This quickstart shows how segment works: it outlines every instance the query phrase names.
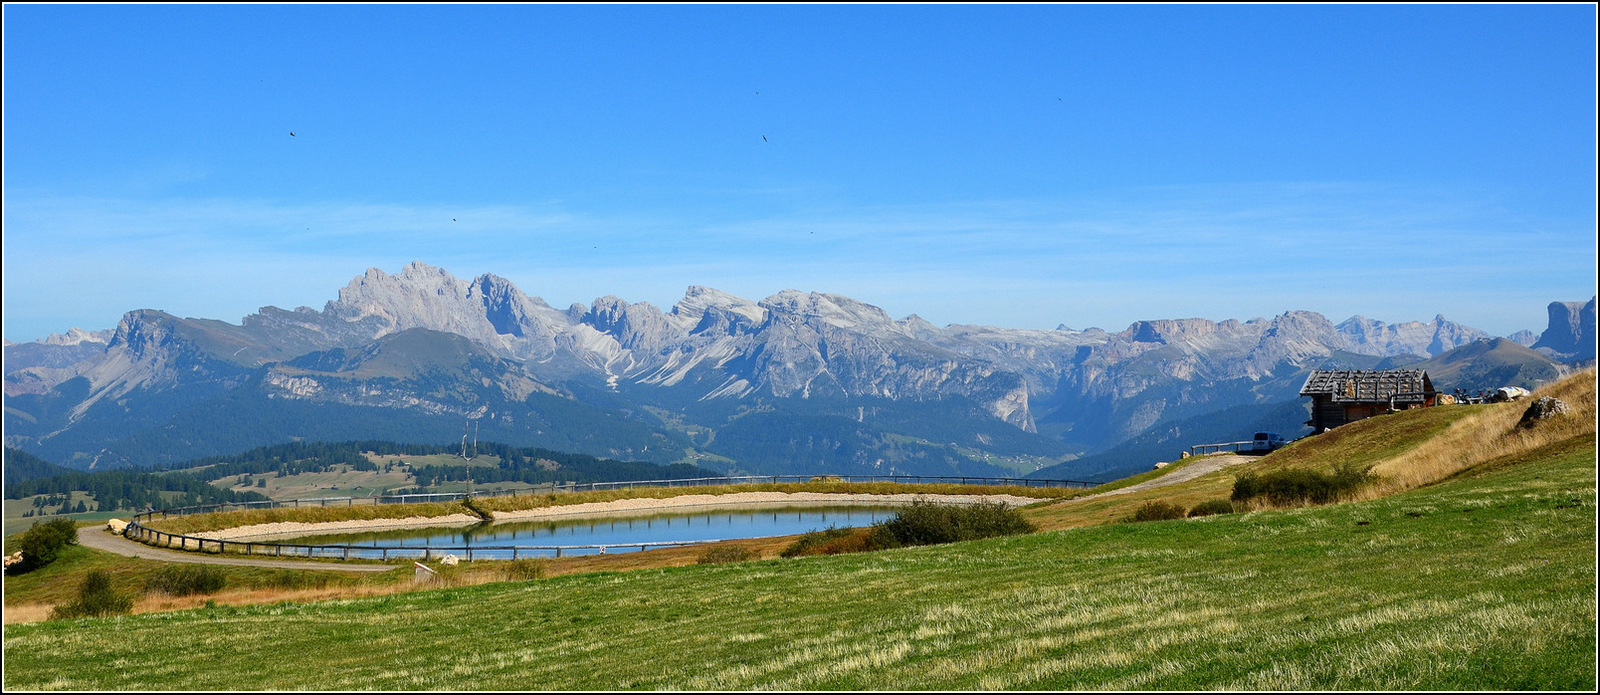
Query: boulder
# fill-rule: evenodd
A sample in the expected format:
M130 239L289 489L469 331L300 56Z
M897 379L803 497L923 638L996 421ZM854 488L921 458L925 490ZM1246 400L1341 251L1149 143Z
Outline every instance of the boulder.
M1526 389L1519 387L1510 386L1498 388L1493 395L1491 400L1495 402L1508 402L1517 400L1531 396L1531 393Z
M1518 425L1526 427L1534 425L1539 421L1562 415L1572 413L1572 407L1559 399L1547 396L1538 399L1525 411Z

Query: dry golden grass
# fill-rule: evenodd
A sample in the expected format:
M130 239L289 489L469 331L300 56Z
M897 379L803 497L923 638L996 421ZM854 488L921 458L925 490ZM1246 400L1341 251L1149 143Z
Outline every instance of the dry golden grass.
M1535 391L1534 398L1549 395L1565 401L1575 409L1574 413L1527 428L1517 427L1522 414L1532 404L1532 399L1500 404L1465 406L1451 405L1387 415L1346 425L1299 441L1262 459L1168 487L1158 487L1121 495L1060 502L1023 511L1027 518L1046 531L1125 521L1139 505L1155 499L1190 507L1208 500L1230 498L1234 479L1242 473L1287 468L1306 468L1327 472L1342 464L1368 466L1383 479L1360 489L1350 501L1375 499L1438 482L1486 462L1526 452L1554 443L1594 434L1596 427L1596 371L1590 368ZM1241 512L1297 507L1301 504L1280 505L1258 498L1239 505ZM1405 431L1397 436L1396 424L1404 422Z
M49 619L55 606L51 604L16 604L4 606L4 624L11 624L37 622Z
M1376 464L1370 471L1382 479L1360 491L1357 499L1374 499L1438 482L1479 464L1499 458L1523 453L1557 442L1596 432L1596 370L1589 369L1534 391L1533 398L1483 407L1482 411L1456 421L1438 435L1405 452ZM1553 396L1573 407L1574 412L1537 423L1531 427L1519 427L1520 418L1535 398Z

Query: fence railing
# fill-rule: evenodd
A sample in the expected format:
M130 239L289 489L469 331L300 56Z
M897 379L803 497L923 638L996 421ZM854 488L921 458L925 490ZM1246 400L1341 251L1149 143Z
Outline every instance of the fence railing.
M145 511L133 516L125 532L127 537L159 547L208 552L287 557L353 559L430 559L459 551L470 561L476 556L486 559L517 559L553 553L555 557L582 550L597 550L602 555L609 548L644 550L653 547L675 547L721 542L716 540L604 544L596 545L436 546L381 547L352 545L298 544L213 539L161 531L146 526L144 522L194 514L261 509L399 504L548 493L627 489L646 487L692 487L722 485L820 481L835 482L887 482L903 484L954 483L973 485L1039 487L1093 487L1103 483L1054 479L1029 479L970 476L930 476L772 475L768 476L734 476L663 480L584 483L554 483L526 488L446 493L420 493L366 497L337 497L221 503Z
M1236 452L1243 450L1254 450L1255 444L1253 440L1245 441L1211 444L1194 445L1190 447L1190 451L1191 455L1202 455L1212 453L1216 453L1229 448Z

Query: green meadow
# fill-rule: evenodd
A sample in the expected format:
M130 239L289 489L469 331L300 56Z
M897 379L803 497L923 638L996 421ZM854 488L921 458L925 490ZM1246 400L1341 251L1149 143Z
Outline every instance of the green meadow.
M380 689L1593 689L1595 685L1595 442L1592 434L1479 465L1438 484L1365 502L1135 524L1112 524L950 545L847 555L583 574L324 602L234 606L6 626L4 686L8 689L139 690Z

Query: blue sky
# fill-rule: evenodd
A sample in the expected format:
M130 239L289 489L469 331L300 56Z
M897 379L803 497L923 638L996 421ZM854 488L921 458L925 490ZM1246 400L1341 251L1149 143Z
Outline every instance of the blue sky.
M4 337L21 342L75 326L98 330L136 307L235 322L261 305L319 307L368 266L394 272L416 259L467 277L493 271L558 307L608 294L669 307L694 283L757 299L787 288L838 293L938 323L1120 329L1136 319L1192 317L1245 319L1299 309L1397 322L1443 316L1498 334L1544 327L1547 302L1586 300L1596 293L1596 18L1594 6L624 6L4 6Z

